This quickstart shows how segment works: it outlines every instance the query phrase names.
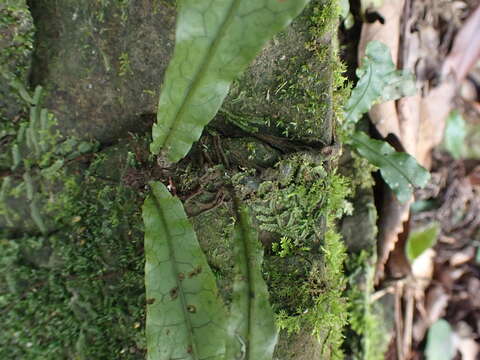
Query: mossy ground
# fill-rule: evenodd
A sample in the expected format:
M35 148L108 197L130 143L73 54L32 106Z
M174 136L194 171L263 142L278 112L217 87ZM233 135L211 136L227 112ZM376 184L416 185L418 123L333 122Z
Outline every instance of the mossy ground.
M15 91L11 91L10 84L17 82L24 83L28 77L30 66L30 56L33 49L33 39L34 33L33 22L24 0L5 0L0 5L0 95L0 122L8 123L10 119L16 115L23 109L22 102L19 96Z
M131 156L137 147L132 143L116 151L125 155L116 159L104 154L90 154L74 161L67 167L58 168L52 176L61 186L52 201L46 203L41 213L52 218L55 227L42 234L41 228L29 232L4 229L0 234L1 259L0 266L0 303L2 314L2 332L0 336L0 358L7 359L140 359L145 355L144 323L145 295L143 281L143 235L140 209L144 194L130 178L136 171ZM106 169L120 169L117 175ZM110 179L103 176L105 170L110 174Z
M200 242L217 277L222 294L227 300L231 291L232 268L231 237L233 226L230 200L221 187L226 171L230 174L243 201L250 207L265 250L264 274L282 333L276 356L280 359L342 359L342 344L351 306L345 292L348 281L343 268L348 250L337 229L339 218L351 209L348 201L354 181L336 171L339 156L334 145L337 126L342 116L341 107L348 90L345 86L335 36L339 12L336 0L318 0L293 24L302 29L295 42L298 48L286 53L274 45L295 33L286 31L265 50L264 55L279 51L277 61L284 64L284 72L276 70L265 84L259 87L251 86L269 65L261 55L246 74L235 83L223 113L242 124L231 139L224 137L217 127L210 127L188 158L171 171L159 172L147 150L148 136L117 140L117 144L94 152L90 150L71 159L68 167L53 168L50 178L60 184L54 195L45 197L45 212L56 226L46 232L34 227L32 231L1 231L0 292L0 309L6 330L0 336L0 357L7 359L112 359L140 359L145 357L144 321L143 238L140 210L148 180L157 179L174 185L192 220ZM131 54L123 51L116 58L121 79L130 76ZM277 143L261 141L254 129L260 120L271 120L267 128ZM21 166L16 172L19 186L25 187ZM297 352L301 343L309 343L309 349L304 355ZM67 154L50 156L48 167ZM107 15L99 11L95 21L105 21ZM5 169L10 169L12 157L5 156ZM18 131L17 126L8 130L14 139Z

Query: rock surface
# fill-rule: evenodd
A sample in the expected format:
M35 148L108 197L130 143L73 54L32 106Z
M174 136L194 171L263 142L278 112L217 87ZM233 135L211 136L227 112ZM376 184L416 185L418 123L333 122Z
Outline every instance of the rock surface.
M126 1L113 2L105 1L89 1L85 3L72 0L57 2L48 0L32 1L32 13L37 31L35 55L32 78L34 83L43 85L49 92L47 107L56 114L61 129L76 136L94 138L103 143L113 142L128 131L137 131L145 127L142 115L155 113L160 85L174 45L175 6L173 1L162 0Z

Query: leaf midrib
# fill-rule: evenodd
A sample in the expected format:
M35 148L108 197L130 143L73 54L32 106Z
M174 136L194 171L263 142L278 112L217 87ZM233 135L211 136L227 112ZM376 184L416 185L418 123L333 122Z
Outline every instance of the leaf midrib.
M198 69L194 75L193 80L187 89L183 100L173 118L172 124L169 126L169 130L162 146L163 147L169 142L172 135L176 130L182 116L186 109L188 104L195 93L201 81L207 73L207 70L215 57L218 47L225 36L228 28L235 13L241 3L241 0L233 0L225 18L214 37L214 39L207 50L207 54ZM160 108L159 113L160 115Z
M356 137L353 137L353 141L361 144L369 150L374 153L379 154L382 159L389 164L401 174L411 185L416 186L415 184L415 180L410 179L410 177L400 168L392 161L391 161L388 156L392 154L389 154L385 155L380 153L373 148L368 144L360 140Z
M248 285L248 292L246 296L248 302L247 317L248 321L247 328L247 339L245 339L247 346L247 350L245 355L245 359L248 360L254 359L251 356L251 340L253 324L253 319L251 294L255 295L253 283L252 274L249 261L249 254L251 253L249 232L246 228L248 224L245 224L245 215L240 207L236 208L237 216L240 220L239 226L240 228L240 234L242 241L242 256L244 261L245 269L246 280Z
M187 309L187 303L182 284L179 277L179 270L177 266L175 250L172 243L172 236L169 229L169 223L166 218L163 212L162 207L158 198L154 194L154 203L160 219L166 232L167 246L168 246L171 265L172 271L174 272L175 282L178 289L182 310L187 328L189 342L192 347L192 354L195 359L199 359L197 346L193 336L193 325L191 321L189 313Z
M365 96L370 86L373 73L372 64L369 64L368 72L368 79L367 84L363 92L359 98L359 99L351 108L351 109L347 115L347 121L351 121L349 119L350 117L353 113L356 108L361 102Z

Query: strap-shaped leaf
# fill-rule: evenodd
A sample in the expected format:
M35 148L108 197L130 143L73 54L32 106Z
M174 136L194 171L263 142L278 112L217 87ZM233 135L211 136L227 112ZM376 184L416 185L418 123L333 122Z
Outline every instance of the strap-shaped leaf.
M417 162L413 157L406 153L402 152L396 152L394 148L384 141L372 139L363 132L356 132L349 141L359 154L366 158L368 161L379 168L382 176L386 182L394 192L400 202L405 202L409 200L413 192L413 186L421 187L425 186L431 176L428 171L420 165Z
M275 325L273 311L269 303L267 287L262 276L263 251L260 246L257 234L252 226L247 209L235 203L237 221L235 227L234 238L235 244L236 274L231 312L229 320L229 330L230 338L226 360L234 359L257 360L271 360L277 340L277 331Z
M227 94L231 82L250 63L266 41L279 31L288 25L293 18L300 13L309 0L184 0L179 3L176 34L176 44L173 57L166 72L158 108L157 122L153 128L153 141L150 148L153 153L162 152L170 162L176 162L185 156L195 141L199 139L205 125L215 116Z
M163 184L155 182L151 184L153 194L146 199L143 209L143 217L145 225L145 252L146 260L145 271L147 302L146 334L149 360L169 360L174 359L197 360L224 360L226 336L224 307L218 295L215 280L180 201L172 196Z
M371 107L377 103L391 100L395 100L404 96L413 95L416 91L413 75L396 69L391 57L389 47L382 43L377 41L373 41L368 43L361 67L357 69L356 73L359 80L356 86L353 90L346 106L346 121L349 123L355 123L360 119L362 115L369 111Z

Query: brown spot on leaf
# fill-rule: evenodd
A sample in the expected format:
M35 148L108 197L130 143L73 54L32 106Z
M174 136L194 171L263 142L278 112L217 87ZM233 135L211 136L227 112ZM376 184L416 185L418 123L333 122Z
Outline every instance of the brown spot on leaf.
M202 271L202 270L201 266L199 266L197 267L190 272L188 273L188 277L191 278L201 273Z
M149 298L151 299L147 299L147 301L146 301L148 305L149 305L153 304L156 300L155 298Z
M178 296L178 287L177 287L170 289L170 296L172 300L176 299Z
M183 273L179 273L178 277L180 281L183 281L185 278L185 274Z
M189 345L187 348L187 353L190 354L194 351L193 350L192 345Z
M196 311L196 307L193 305L187 305L187 311L191 313L195 313Z

